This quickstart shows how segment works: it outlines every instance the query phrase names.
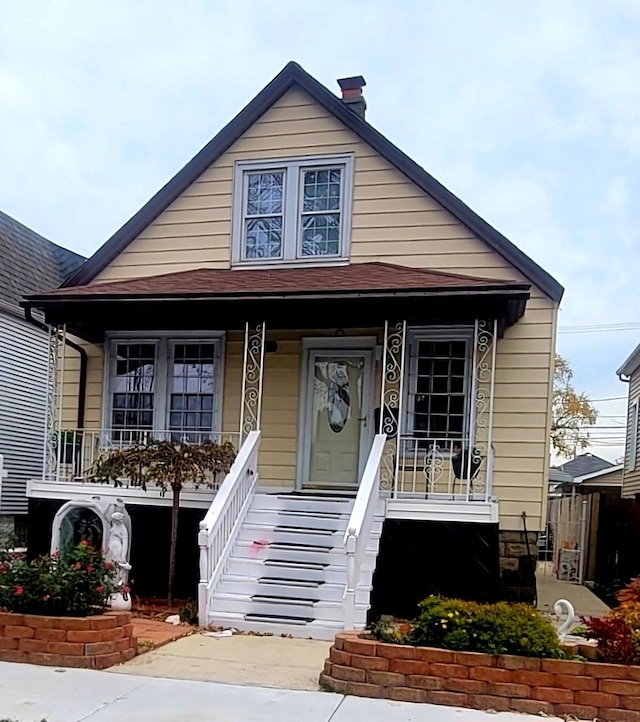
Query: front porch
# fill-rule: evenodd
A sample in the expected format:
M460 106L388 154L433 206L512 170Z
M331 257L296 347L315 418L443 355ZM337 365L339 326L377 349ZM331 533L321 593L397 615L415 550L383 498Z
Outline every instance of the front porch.
M466 324L439 326L413 326L404 321L367 328L332 330L270 330L265 323L245 326L244 332L209 332L211 341L182 332L112 332L106 342L101 372L104 378L99 418L106 426L74 428L68 423L72 385L67 369L66 328L51 329L50 408L42 477L31 482L29 492L34 498L69 498L84 493L118 494L130 503L160 505L167 502L158 492L140 490L122 478L114 492L95 482L95 462L110 452L154 440L231 443L238 452L250 431L262 431L258 464L261 487L266 491L356 495L369 462L376 434L386 437L379 465L380 491L390 518L497 522L497 503L492 493L494 386L499 320L481 320ZM186 490L182 503L188 507L207 508L223 480L212 485ZM170 347L173 357L160 362L158 346ZM183 358L187 348L194 358Z

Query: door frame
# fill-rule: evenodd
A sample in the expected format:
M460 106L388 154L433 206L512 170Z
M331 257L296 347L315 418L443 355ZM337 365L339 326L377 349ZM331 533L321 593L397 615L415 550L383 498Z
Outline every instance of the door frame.
M361 352L365 357L365 375L363 381L363 391L362 406L368 420L364 431L361 435L358 477L362 475L366 462L368 451L373 439L375 378L376 348L379 342L376 336L335 337L302 337L302 344L299 405L296 475L296 490L301 491L309 487L310 450L310 438L306 432L308 421L310 363L316 352L339 355L345 352ZM313 491L324 491L318 487Z

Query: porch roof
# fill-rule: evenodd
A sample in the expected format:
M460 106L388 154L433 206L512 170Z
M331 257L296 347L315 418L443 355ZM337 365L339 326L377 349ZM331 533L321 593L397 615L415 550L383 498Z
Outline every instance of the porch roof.
M160 328L159 323L165 324L165 328L203 327L202 318L213 319L223 328L239 327L248 319L269 320L272 327L294 328L301 324L318 328L327 325L326 318L331 318L331 326L367 325L374 321L378 325L393 313L399 318L415 318L424 323L434 321L434 313L441 322L462 321L462 317L500 318L506 326L515 323L523 314L530 287L528 283L490 279L409 267L380 262L369 262L350 265L247 269L197 269L122 281L61 288L27 297L22 306L43 309L49 323L66 323L87 338L88 326L93 326L92 337L100 337L101 331L125 328ZM185 319L187 305L198 308L197 318ZM124 319L122 303L127 303ZM318 317L324 317L318 327Z

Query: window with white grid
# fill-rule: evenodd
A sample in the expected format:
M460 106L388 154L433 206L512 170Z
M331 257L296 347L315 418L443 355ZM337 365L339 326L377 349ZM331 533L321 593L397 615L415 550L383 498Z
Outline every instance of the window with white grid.
M234 227L233 260L235 264L271 264L298 262L321 262L344 261L348 256L353 160L351 156L335 156L291 159L277 162L239 163L236 168L234 207Z
M409 346L409 380L407 392L407 433L420 437L435 439L463 439L468 432L470 356L471 339L462 333L450 338L419 333L412 336Z
M221 336L200 338L159 335L152 338L133 339L112 337L109 344L107 395L109 402L105 411L105 427L111 431L112 440L128 443L141 439L150 434L162 439L168 438L198 443L210 438L212 433L220 430Z

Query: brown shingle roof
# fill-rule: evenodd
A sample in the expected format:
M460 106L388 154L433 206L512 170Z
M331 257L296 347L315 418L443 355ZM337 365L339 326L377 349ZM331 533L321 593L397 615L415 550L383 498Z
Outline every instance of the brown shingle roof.
M123 281L62 288L32 297L30 301L47 298L122 296L191 296L264 295L333 293L350 292L438 291L491 288L498 289L516 286L524 291L529 285L510 281L502 281L406 267L382 262L370 262L340 266L311 266L303 268L251 269L242 270L222 269L198 269Z

